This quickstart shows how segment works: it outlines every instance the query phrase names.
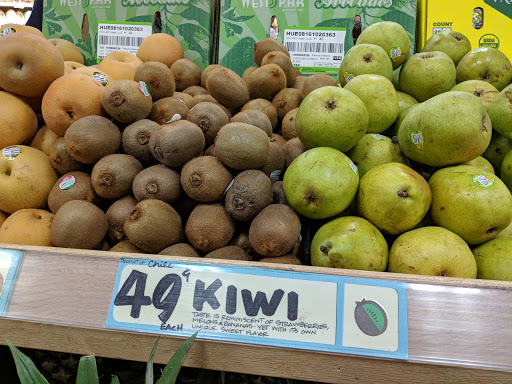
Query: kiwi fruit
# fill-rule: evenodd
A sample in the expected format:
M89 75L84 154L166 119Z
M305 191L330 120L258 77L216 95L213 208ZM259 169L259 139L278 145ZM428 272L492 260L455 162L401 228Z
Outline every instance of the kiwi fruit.
M279 180L275 181L272 181L272 200L271 204L282 204L289 205L283 190L283 181Z
M204 149L205 143L205 139L202 130L195 124L186 120L179 120L169 124L165 124L152 135L149 142L150 151L159 162L169 167L180 167L192 158L200 155Z
M194 100L196 103L196 105L201 102L209 102L221 105L213 96L208 93L209 94L201 94L194 96Z
M162 250L157 254L162 255L171 256L192 257L199 257L201 256L190 244L186 243L176 243Z
M270 151L270 140L266 133L258 127L243 123L235 122L224 125L219 131L215 140L215 155L226 166L237 170L258 169L265 165Z
M211 145L205 150L204 155L209 156L215 156L215 145L213 144Z
M212 259L238 260L247 261L252 261L252 257L244 251L241 247L234 245L230 245L217 249L205 255L205 258Z
M205 252L209 252L223 247L227 245L233 236L235 231L235 225L232 219L227 213L223 205L218 202L213 204L198 204L191 213L185 225L185 233L190 244L195 248Z
M132 193L132 184L135 177L143 168L142 164L133 156L125 154L112 154L104 157L97 162L94 166L91 175L92 186L98 195L107 199L116 199Z
M184 102L186 106L190 109L196 104L195 100L194 100L193 96L190 95L185 93L176 91L172 96Z
M276 109L272 103L268 100L260 98L251 100L244 105L241 109L241 111L250 110L259 110L267 115L272 125L273 131L276 127L278 122L278 114Z
M160 124L148 119L141 119L129 125L123 130L121 138L121 143L124 154L132 155L144 165L150 165L156 163L156 159L152 155L148 145L150 138L155 131L160 128Z
M132 195L127 195L113 202L107 210L106 214L108 222L107 238L114 244L128 239L124 231L124 223L130 213L138 202L138 200Z
M292 254L286 254L286 255L275 257L268 257L262 258L258 261L260 262L273 263L279 264L298 265L302 265L302 263L300 259L296 256Z
M258 66L249 66L251 67L246 68L242 76L242 78L246 83L247 85L247 80L249 76L254 70L258 68Z
M146 84L153 101L172 96L177 88L177 84L175 82L175 75L169 67L161 62L150 61L148 62L144 62L137 67L134 76L134 81L138 82L141 81Z
M301 92L308 77L307 76L297 75L294 80L292 86L291 84L291 88L297 89L301 91Z
M185 193L182 193L180 199L178 199L178 201L173 204L173 207L178 213L182 219L183 223L187 221L191 213L199 203L195 200L193 199Z
M225 197L225 208L227 213L234 219L244 222L251 220L264 208L270 204L272 200L272 182L266 174L259 170L251 169L239 173L233 180L233 182L226 192Z
M294 159L307 150L307 149L302 143L298 137L286 141L288 142L283 146L283 150L285 157L285 168L288 168L291 163L292 163Z
M189 111L189 108L185 102L178 98L174 97L167 97L162 99L161 99L154 102L150 112L149 119L156 122L161 125L169 123L176 120L182 119L186 119L187 115Z
M189 59L184 58L176 60L171 66L170 69L173 73L177 91L182 91L190 86L196 86L200 84L201 78L201 70L199 66L195 63Z
M62 175L75 171L79 171L88 172L91 168L87 165L79 162L72 157L67 150L64 137L60 137L55 141L50 149L49 156L50 163L57 172Z
M210 73L206 81L206 88L213 98L226 107L235 109L240 107L248 101L249 101L249 92L246 84L237 73L230 69L226 68L217 68Z
M190 110L187 116L187 120L197 125L203 132L205 139L205 146L209 146L213 144L218 132L223 126L229 122L228 116L218 103L207 102L200 102Z
M302 101L302 94L299 90L292 88L284 88L275 95L272 101L272 103L275 107L278 113L278 117L281 122L287 113L291 110L299 107Z
M106 112L117 121L123 124L130 124L134 121L147 118L151 112L153 101L146 84L143 82L138 82L131 80L113 80L106 85L103 91L101 102Z
M284 153L281 146L276 142L270 141L270 150L268 158L266 164L260 170L267 175L273 181L279 179L284 168L285 160Z
M233 178L231 173L216 157L208 156L200 156L191 160L184 165L181 171L181 184L184 190L190 197L199 202L204 203L208 203L221 200L224 196L224 192L231 182Z
M108 250L111 252L132 253L144 253L146 252L132 244L129 240L128 240L123 240L116 244Z
M326 86L338 86L336 80L332 77L326 74L319 73L314 75L308 76L304 82L302 89L302 95L304 99L312 90Z
M264 56L268 53L274 51L279 51L284 53L289 56L289 53L286 47L280 42L276 39L270 38L266 38L259 41L254 45L253 54L253 58L255 63L260 67Z
M182 92L189 95L193 97L195 96L209 94L207 90L201 86L199 85L193 85L184 89Z
M124 230L129 240L136 246L147 252L156 253L178 242L182 233L182 222L180 217L176 210L166 203L160 200L154 199L147 199L141 201L136 205L128 216L124 224Z
M263 209L252 221L249 230L249 238L251 246L258 254L268 257L275 257L284 255L291 251L298 241L300 235L301 225L299 216L294 210L287 205L279 204L271 204Z
M264 56L261 62L261 66L268 64L276 64L280 66L283 70L286 76L287 80L287 87L291 87L296 77L296 73L289 55L281 51L271 51Z
M158 199L170 204L175 203L179 198L181 194L180 174L174 170L162 164L158 164L149 167L143 170L136 175L133 181L132 187L135 198L140 201L146 199Z
M108 119L102 116L90 115L81 118L72 123L66 131L64 135L65 143L69 154L76 160L85 164L93 164L104 156L118 152L121 144L121 133L118 127Z
M289 140L293 138L297 137L296 129L295 127L296 115L299 108L295 108L286 113L286 114L283 118L281 124L281 135L285 140Z
M275 142L278 143L282 149L287 142L287 140L285 139L280 135L276 133L273 133L271 138L271 142Z
M207 88L206 83L209 76L212 71L219 68L226 68L225 66L218 64L210 64L204 69L201 75L200 85L204 88L206 89Z
M274 97L281 89L286 88L287 82L286 75L280 66L276 64L267 64L254 70L247 78L247 86L251 98L254 99L259 98L268 99Z
M88 249L95 249L102 241L107 233L108 223L105 213L95 205L87 201L81 200L72 200L63 204L55 214L50 229L50 236L52 244L57 247L67 248Z
M244 110L246 111L241 111L235 115L230 119L230 122L240 122L256 126L260 128L271 138L273 128L269 118L266 114L260 111L256 110Z
M48 208L55 214L61 206L67 202L73 200L82 200L90 202L96 205L98 204L100 199L92 187L91 178L90 174L78 171L65 174L59 178L50 191L48 195Z

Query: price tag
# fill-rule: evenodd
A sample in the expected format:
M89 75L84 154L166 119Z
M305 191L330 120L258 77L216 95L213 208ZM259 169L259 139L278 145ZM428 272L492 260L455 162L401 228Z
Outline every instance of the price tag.
M408 351L406 285L400 282L354 278L299 272L193 263L187 263L162 260L122 258L120 263L112 299L105 327L140 332L188 336L199 330L198 338L331 352L348 353L399 359L407 359Z
M15 280L22 260L23 252L15 250L0 249L0 316L5 316L6 309L13 289Z

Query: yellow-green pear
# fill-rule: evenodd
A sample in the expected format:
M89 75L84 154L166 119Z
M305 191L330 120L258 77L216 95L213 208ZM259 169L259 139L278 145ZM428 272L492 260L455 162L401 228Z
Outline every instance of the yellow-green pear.
M501 238L496 238L485 243L473 249L473 251L477 264L477 277L481 279L512 281L512 237L505 237Z
M479 168L483 170L485 172L495 174L495 172L493 166L488 160L481 156L478 156L478 157L468 162L463 164L463 165L467 165Z
M421 51L422 52L440 51L446 53L453 61L456 66L460 61L472 48L471 43L465 35L459 32L450 30L451 31L443 31L433 35L427 40Z
M455 85L450 91L461 91L470 93L478 97L487 109L489 112L489 107L493 101L500 92L491 84L482 80L468 80Z
M488 108L493 127L497 132L504 136L508 138L512 138L512 84L501 91L494 99Z

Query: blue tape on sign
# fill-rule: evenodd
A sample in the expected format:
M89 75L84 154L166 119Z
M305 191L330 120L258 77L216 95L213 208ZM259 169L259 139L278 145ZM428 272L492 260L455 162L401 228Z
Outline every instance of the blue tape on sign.
M392 281L317 274L302 272L178 262L162 260L122 258L120 262L106 324L109 328L187 337L199 330L198 338L300 349L400 359L408 359L407 297L405 283Z
M5 316L6 311L12 292L17 274L22 260L23 252L21 251L5 249L0 249L0 316Z

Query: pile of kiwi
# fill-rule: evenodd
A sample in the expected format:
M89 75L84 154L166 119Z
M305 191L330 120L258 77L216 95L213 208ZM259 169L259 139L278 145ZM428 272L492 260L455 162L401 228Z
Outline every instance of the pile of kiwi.
M264 39L255 44L253 54L255 66L248 68L242 76L219 64L213 64L201 71L195 63L187 59L180 59L170 69L160 63L147 62L140 66L133 80L114 80L106 85L102 101L106 115L84 117L71 125L63 138L56 141L50 155L52 163L61 176L50 193L48 206L56 216L52 224L52 240L55 246L123 252L300 264L301 219L288 205L282 189L282 177L287 166L306 149L296 137L294 126L296 112L306 94L329 81L321 76L306 77L293 67L288 50L275 39Z

